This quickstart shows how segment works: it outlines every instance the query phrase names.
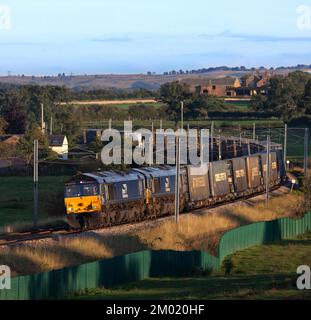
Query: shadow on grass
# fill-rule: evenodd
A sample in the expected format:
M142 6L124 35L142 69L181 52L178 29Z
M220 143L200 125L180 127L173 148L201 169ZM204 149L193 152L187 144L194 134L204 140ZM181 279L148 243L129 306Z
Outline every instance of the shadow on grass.
M93 296L91 291L89 295L81 298L100 299L185 299L189 298L202 299L222 299L243 295L250 297L255 294L260 294L268 290L295 290L295 276L290 274L284 274L275 276L267 275L235 277L188 278L183 278L151 279L142 281L119 287L114 287L107 289L94 291Z

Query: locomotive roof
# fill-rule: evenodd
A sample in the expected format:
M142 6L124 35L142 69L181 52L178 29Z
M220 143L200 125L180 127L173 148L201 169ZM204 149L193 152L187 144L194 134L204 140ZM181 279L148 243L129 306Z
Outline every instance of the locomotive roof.
M176 174L176 170L175 167L171 166L162 166L160 167L148 167L136 169L132 169L135 170L137 172L141 173L149 177L155 178L162 177L172 176Z
M117 171L105 171L101 172L89 173L84 174L84 176L93 178L94 179L100 183L111 183L127 181L131 181L139 179L143 179L143 175L139 173L132 170L127 172Z

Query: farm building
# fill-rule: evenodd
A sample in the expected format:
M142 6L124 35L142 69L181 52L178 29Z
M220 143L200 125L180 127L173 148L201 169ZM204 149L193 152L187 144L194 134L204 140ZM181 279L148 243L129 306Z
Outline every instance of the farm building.
M240 81L238 78L228 77L224 77L222 78L210 79L204 78L206 79L186 79L182 81L190 86L190 91L200 94L207 94L213 96L222 97L226 96L228 97L232 97L236 96L236 89L241 87Z
M267 73L263 74L253 74L243 78L241 83L243 83L241 87L236 89L236 95L239 96L251 96L259 94L259 93L264 94L266 93L266 88L265 88L271 77L271 74Z
M66 136L64 135L50 135L48 138L49 142L49 146L52 150L53 151L58 154L60 159L64 160L68 160L68 141Z

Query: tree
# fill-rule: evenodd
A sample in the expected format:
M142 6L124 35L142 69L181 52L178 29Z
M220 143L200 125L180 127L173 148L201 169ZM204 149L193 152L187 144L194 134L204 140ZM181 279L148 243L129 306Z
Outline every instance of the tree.
M27 117L25 112L21 107L16 104L11 104L13 105L9 105L3 110L2 114L4 119L7 123L6 132L10 134L24 134L27 126Z
M7 126L8 126L8 123L2 118L0 118L0 135L1 135L5 134Z
M194 99L188 106L188 111L186 114L186 118L189 119L196 119L201 118L205 119L208 117L209 99L205 96L199 96L195 98Z
M304 114L306 107L304 102L306 93L306 87L311 78L310 74L298 71L289 74L288 76L276 76L271 78L267 87L268 95L265 97L261 95L252 98L252 105L254 110L262 112L276 112L280 114L285 122L287 122Z
M259 94L260 95L256 95L252 96L251 103L252 109L256 111L261 112L266 111L266 109L267 97L263 95Z
M303 106L305 110L306 114L310 115L311 113L311 80L309 80L305 87L305 89L303 99Z
M190 88L187 84L179 82L174 82L170 83L167 83L161 86L160 91L160 100L167 104L167 114L173 121L174 119L176 126L181 117L181 106L180 104L183 100L185 108L183 112L187 113L189 104L193 101L194 95L190 92Z
M11 145L1 142L0 143L0 156L3 158L7 157L11 157L15 155L16 150L14 149L16 148Z
M36 138L39 142L39 159L43 160L44 159L49 158L53 159L57 158L57 155L49 148L47 136L43 134L39 128L35 126L33 126L30 131L25 134L22 138L17 145L17 155L24 159L28 166L29 164L30 166L33 160L33 149L34 141Z

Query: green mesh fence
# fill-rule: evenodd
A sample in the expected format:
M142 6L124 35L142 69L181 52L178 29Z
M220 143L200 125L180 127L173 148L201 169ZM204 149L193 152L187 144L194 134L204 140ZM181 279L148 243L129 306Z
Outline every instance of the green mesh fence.
M263 222L252 224L235 229L225 233L220 242L218 250L218 255L221 263L225 257L239 251L253 246L266 244L285 239L291 239L303 234L311 230L311 213L307 213L302 219L292 220L294 219L284 218L268 222Z
M15 277L11 279L11 290L0 290L0 300L58 299L76 291L101 287L107 287L145 279L150 277L171 276L188 276L198 269L219 269L223 260L226 256L243 249L256 245L260 245L280 240L293 238L311 230L311 213L308 213L302 220L282 219L269 222L263 222L249 225L227 232L221 239L218 250L218 258L205 252L145 251L139 252L69 268L33 275Z

